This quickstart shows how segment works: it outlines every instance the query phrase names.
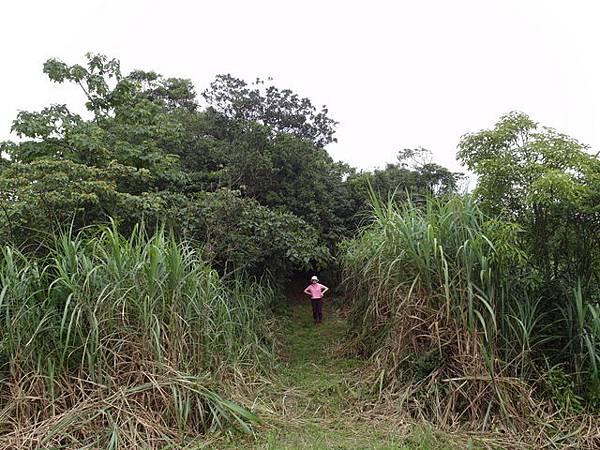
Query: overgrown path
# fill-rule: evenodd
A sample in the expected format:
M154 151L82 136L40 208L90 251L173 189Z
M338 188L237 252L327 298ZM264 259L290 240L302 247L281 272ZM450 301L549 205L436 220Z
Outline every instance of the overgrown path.
M361 399L359 378L361 361L343 356L339 350L346 328L345 320L333 305L333 298L327 298L324 303L324 321L319 327L313 324L309 300L301 293L302 289L294 289L289 295L281 318L285 323L283 362L274 384L263 390L260 401L265 406L258 409L268 410L267 426L258 432L256 438L242 443L238 440L232 442L236 448L283 449L447 449L455 447L437 444L427 429L410 427L383 415L362 412L365 405Z

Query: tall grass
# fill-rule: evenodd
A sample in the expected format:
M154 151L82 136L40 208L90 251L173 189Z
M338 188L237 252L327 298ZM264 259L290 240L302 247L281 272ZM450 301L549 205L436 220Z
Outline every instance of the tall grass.
M376 391L394 392L403 407L417 417L424 417L446 425L469 424L480 429L489 429L500 421L505 426L520 429L528 428L528 418L548 408L533 391L542 391L544 367L563 361L570 368L575 359L579 359L578 372L588 380L597 380L600 359L598 309L582 300L581 290L564 297L563 305L549 304L542 296L541 278L529 264L519 242L519 228L512 224L486 218L471 197L429 199L423 204L384 202L374 199L374 221L353 241L347 245L343 261L345 285L352 302L350 317L351 344L359 352L372 359L373 385Z
M26 448L52 447L137 448L159 448L170 443L181 445L190 439L231 424L247 429L257 418L250 411L223 397L237 384L268 369L274 358L264 312L275 294L267 285L234 281L225 284L191 247L160 232L148 238L140 229L127 238L107 226L98 230L92 236L61 234L46 259L40 260L24 255L10 247L3 247L0 262L0 446Z
M586 302L580 281L574 288L570 301L565 303L560 309L561 315L560 324L565 333L565 344L561 352L571 357L579 385L585 385L587 395L600 412L600 304L593 302Z

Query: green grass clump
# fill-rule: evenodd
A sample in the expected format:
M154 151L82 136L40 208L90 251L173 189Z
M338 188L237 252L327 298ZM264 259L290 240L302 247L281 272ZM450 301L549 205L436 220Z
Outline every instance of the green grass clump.
M77 448L85 446L97 448L160 448L168 444L184 445L187 440L230 425L236 425L247 430L258 417L224 396L234 394L244 382L268 370L274 358L265 310L273 300L274 291L264 284L234 281L225 284L190 246L160 232L148 238L141 230L126 238L111 228L101 228L91 236L62 234L46 257L39 259L22 254L8 246L1 248L0 271L0 446Z
M581 290L557 296L562 303L546 301L540 276L531 265L519 239L520 230L517 225L483 216L472 197L430 198L423 204L374 201L374 222L346 247L343 261L345 285L352 302L349 316L351 343L355 351L371 359L373 392L379 396L389 395L416 418L424 418L446 426L465 425L478 430L528 430L532 419L557 408L541 395L549 363L563 362L581 377L580 387L588 380L593 386L598 380L600 332L597 307L583 300Z

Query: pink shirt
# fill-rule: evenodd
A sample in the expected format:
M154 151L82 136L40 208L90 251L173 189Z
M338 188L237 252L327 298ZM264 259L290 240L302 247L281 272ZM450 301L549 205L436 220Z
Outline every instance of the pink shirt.
M322 291L325 287L324 285L317 283L312 283L305 289L310 293L311 299L319 299L323 297L322 292Z

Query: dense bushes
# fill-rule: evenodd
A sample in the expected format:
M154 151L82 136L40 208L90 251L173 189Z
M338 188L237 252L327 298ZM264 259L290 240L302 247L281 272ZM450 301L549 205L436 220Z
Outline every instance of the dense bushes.
M4 412L0 421L1 446L42 447L156 448L233 423L245 427L256 418L249 412L224 398L234 387L269 369L273 361L272 344L265 312L274 299L274 291L262 284L234 281L225 284L190 246L160 232L147 239L141 230L126 238L108 227L76 236L60 235L46 258L40 260L24 255L10 246L3 247L0 262L0 401Z
M53 105L36 112L20 111L11 129L20 140L0 143L0 238L28 251L40 251L61 228L77 230L93 224L105 224L113 219L125 235L143 220L148 228L167 223L206 252L218 270L226 272L276 273L279 279L299 270L318 269L330 260L329 255L340 241L352 235L368 207L367 185L372 173L358 173L344 163L334 161L322 146L335 141L335 121L328 117L326 107L318 111L309 100L288 90L260 84L252 86L230 76L219 76L203 96L209 105L201 110L191 80L163 77L157 73L138 70L123 75L118 60L88 53L86 65L70 65L53 58L44 63L44 71L53 82L70 83L80 88L85 98L86 117L72 112L66 105ZM442 191L455 189L455 174L433 164L409 170L401 161L373 174L378 188L385 195L390 191Z
M168 211L168 223L177 234L195 243L203 252L203 256L224 274L239 272L252 275L269 274L282 282L288 274L298 271L323 268L332 261L331 255L317 230L299 217L289 212L267 208L252 199L241 197L238 192L222 189L215 192L198 193L190 198L178 196Z
M336 166L324 150L301 138L273 131L268 126L228 117L213 110L198 111L194 89L188 80L166 79L152 72L135 71L127 75L121 74L119 62L99 55L88 55L88 66L70 65L51 58L43 69L54 82L71 82L81 87L87 98L86 106L92 117L88 119L73 113L65 105L54 105L37 112L20 112L12 128L21 141L0 143L0 238L24 249L38 251L62 228L81 229L89 225L116 221L121 232L128 233L143 220L150 227L167 223L203 249L221 271L277 272L282 278L294 271L322 265L329 257L324 244L325 233L336 220L322 221L323 214L330 214L330 200L319 206L314 198L341 180L342 174L329 170ZM304 102L303 111L308 115L310 107ZM301 218L310 218L310 225Z
M455 424L467 420L475 426L486 429L498 420L505 424L526 428L527 419L541 411L540 401L553 399L545 393L550 390L545 373L553 366L559 367L573 383L572 398L579 397L581 406L595 407L599 382L597 366L600 352L598 307L585 299L581 291L566 290L555 296L563 302L551 302L543 296L545 289L543 272L534 267L522 246L522 231L519 226L486 217L472 197L455 197L428 201L424 206L375 203L376 221L355 240L349 243L343 261L347 289L353 300L350 318L352 341L358 351L371 357L382 386L387 386L391 392L406 392L401 396L412 413L446 424Z

